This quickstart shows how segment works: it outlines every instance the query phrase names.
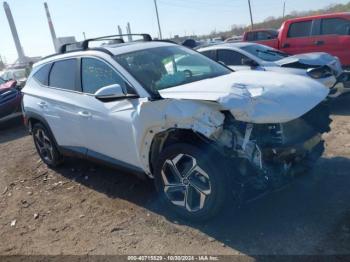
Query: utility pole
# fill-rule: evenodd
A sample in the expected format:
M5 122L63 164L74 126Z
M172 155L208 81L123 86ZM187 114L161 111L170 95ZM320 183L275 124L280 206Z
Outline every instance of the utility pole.
M284 1L283 4L283 17L282 15L284 21L285 13L286 1Z
M160 41L162 39L162 35L160 23L158 9L157 4L157 0L154 0L156 14L157 18L158 26L159 33L159 37Z
M251 25L251 29L253 29L254 26L253 21L252 13L250 0L248 0L248 2L250 14Z
M22 47L20 42L18 34L13 17L9 6L7 2L4 2L3 5L8 21L13 38L17 52L18 56L18 60L19 64L23 64L28 62L26 58Z
M55 31L52 21L50 13L48 8L48 4L45 2L44 1L44 6L46 13L47 18L50 31L54 47L55 51L58 52L59 52L59 48Z

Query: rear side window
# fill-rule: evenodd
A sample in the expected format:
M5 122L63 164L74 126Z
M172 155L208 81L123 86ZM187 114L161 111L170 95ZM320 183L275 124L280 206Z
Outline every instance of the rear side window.
M229 50L218 50L218 60L219 62L223 62L226 65L231 66L238 65L242 65L242 59L247 57L237 52Z
M76 84L77 60L75 59L68 59L66 60L58 61L53 64L49 78L49 86L69 90L76 90Z
M246 40L249 41L256 41L256 36L255 32L248 32L246 35Z
M310 36L311 32L312 25L312 21L310 20L311 21L307 21L292 23L290 26L288 33L288 38L299 37L305 37Z
M256 39L258 41L267 40L272 39L272 36L267 32L260 31L262 32L257 32Z
M326 19L322 19L321 22L321 34L324 35L349 35L350 33L350 21L345 19L339 18L330 18Z
M93 94L98 90L103 87L114 84L118 84L126 90L125 82L110 66L103 62L97 59L91 58L82 58L82 84L83 92Z
M48 86L48 80L49 74L52 64L50 63L45 65L36 72L33 76L37 81L43 85Z
M202 54L213 60L217 60L216 59L215 51L213 50L209 50L207 51L201 52Z

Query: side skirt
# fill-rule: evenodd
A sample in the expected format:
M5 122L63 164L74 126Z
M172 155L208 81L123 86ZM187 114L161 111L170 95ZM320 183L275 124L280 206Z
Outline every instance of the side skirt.
M75 157L83 159L87 159L89 161L93 162L106 166L108 166L114 169L133 174L142 179L146 179L148 177L147 176L142 169L124 162L104 155L81 147L65 147L59 146L58 151L63 155L71 157Z

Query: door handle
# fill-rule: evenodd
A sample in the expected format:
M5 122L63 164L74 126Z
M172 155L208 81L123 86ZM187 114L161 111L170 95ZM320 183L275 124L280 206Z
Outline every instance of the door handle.
M78 115L82 117L89 118L93 117L92 116L92 114L90 112L86 111L82 111L78 112Z
M47 103L42 101L43 102L38 102L37 105L41 108L45 108L47 105Z
M318 40L313 43L318 46L323 45L324 45L324 41L320 40Z

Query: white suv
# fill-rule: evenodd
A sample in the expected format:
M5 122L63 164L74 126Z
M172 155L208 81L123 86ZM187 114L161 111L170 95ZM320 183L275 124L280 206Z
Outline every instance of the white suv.
M321 84L305 77L258 71L234 72L222 65L194 51L172 43L151 40L148 35L143 35L146 40L126 43L118 36L87 40L81 44L81 49L62 53L46 58L35 64L24 89L23 107L25 118L40 157L49 166L53 167L61 163L64 155L77 155L109 164L154 179L161 198L168 206L183 217L196 221L211 218L226 204L226 199L245 200L282 185L302 167L309 167L323 152L322 133L329 131L329 115L322 101L327 97L329 90ZM120 42L89 49L89 43L102 40Z

